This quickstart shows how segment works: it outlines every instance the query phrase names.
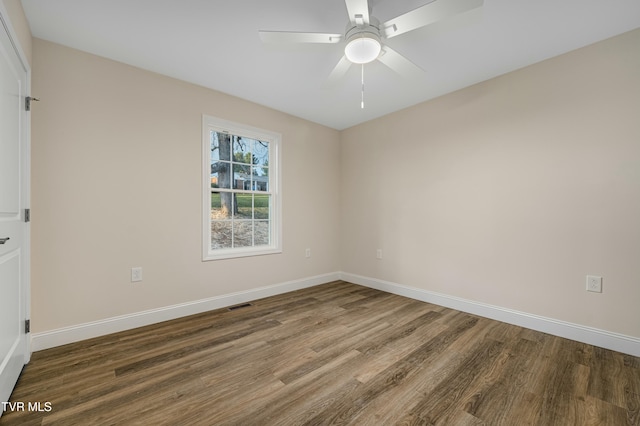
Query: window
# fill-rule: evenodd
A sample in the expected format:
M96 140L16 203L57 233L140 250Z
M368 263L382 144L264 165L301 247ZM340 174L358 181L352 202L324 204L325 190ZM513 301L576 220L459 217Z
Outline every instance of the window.
M203 123L203 260L209 260L268 254L281 252L281 209L279 180L279 152L281 138L279 134L231 122L204 115Z

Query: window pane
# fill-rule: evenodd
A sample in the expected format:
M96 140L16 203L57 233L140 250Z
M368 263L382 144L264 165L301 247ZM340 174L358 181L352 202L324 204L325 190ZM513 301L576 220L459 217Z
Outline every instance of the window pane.
M217 132L211 131L211 159L212 163L218 160L231 161L230 154L231 151L230 146L230 134L221 132Z
M269 142L259 141L254 140L252 147L253 159L252 164L262 166L269 166Z
M258 195L257 193L254 197L254 219L270 219L270 195Z
M234 215L234 219L253 219L253 194L235 194L236 205L237 209Z
M238 221L233 221L234 247L251 247L253 244L253 221L249 220L236 220Z
M211 220L211 249L217 249L232 248L232 221Z
M231 217L233 199L232 198L233 194L228 192L211 192L211 220L227 219Z
M250 164L251 162L251 139L242 138L237 136L233 136L233 160L234 162Z
M270 222L265 220L254 221L254 245L257 246L270 245Z
M233 188L240 190L249 190L251 186L250 166L242 164L236 164L232 164L233 170L234 181Z
M219 146L218 133L211 130L210 135L210 147L211 151L210 158L212 163L220 159L219 154Z
M251 190L258 191L269 191L269 183L268 168L263 166L253 166L252 169L252 179Z
M218 219L222 217L220 212L221 210L221 206L220 193L218 192L212 192L211 195L211 219L213 220Z
M231 182L231 174L229 173L231 164L229 163L219 161L211 164L211 188L222 188L229 189Z

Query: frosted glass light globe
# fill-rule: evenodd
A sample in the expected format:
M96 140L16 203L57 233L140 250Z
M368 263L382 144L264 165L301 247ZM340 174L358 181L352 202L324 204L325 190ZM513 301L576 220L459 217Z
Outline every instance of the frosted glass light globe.
M357 64L365 64L373 61L379 56L381 49L381 45L379 41L372 37L367 35L358 35L349 41L345 48L345 55L350 62Z

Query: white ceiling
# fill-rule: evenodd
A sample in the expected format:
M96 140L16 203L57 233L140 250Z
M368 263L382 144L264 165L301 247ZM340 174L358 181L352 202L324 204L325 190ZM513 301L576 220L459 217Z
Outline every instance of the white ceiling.
M360 67L354 65L337 86L325 87L326 78L343 54L343 44L288 46L263 45L257 30L277 30L343 33L348 21L345 0L21 0L34 36L223 92L340 130L575 49L640 27L640 0L485 0L484 7L388 40L387 44L427 71L420 78L404 79L377 61L365 66L365 109L360 109ZM432 0L370 0L374 15L382 22L428 3Z

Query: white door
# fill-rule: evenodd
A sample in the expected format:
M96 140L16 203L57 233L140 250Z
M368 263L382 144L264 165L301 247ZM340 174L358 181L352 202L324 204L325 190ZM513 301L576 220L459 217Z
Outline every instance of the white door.
M17 52L9 32L6 14L0 8L0 401L7 401L13 389L22 368L29 358L29 348L25 326L27 315L29 246L28 241L28 227L24 219L24 210L28 202L28 129L26 113L24 108L26 92L28 84L27 71Z

